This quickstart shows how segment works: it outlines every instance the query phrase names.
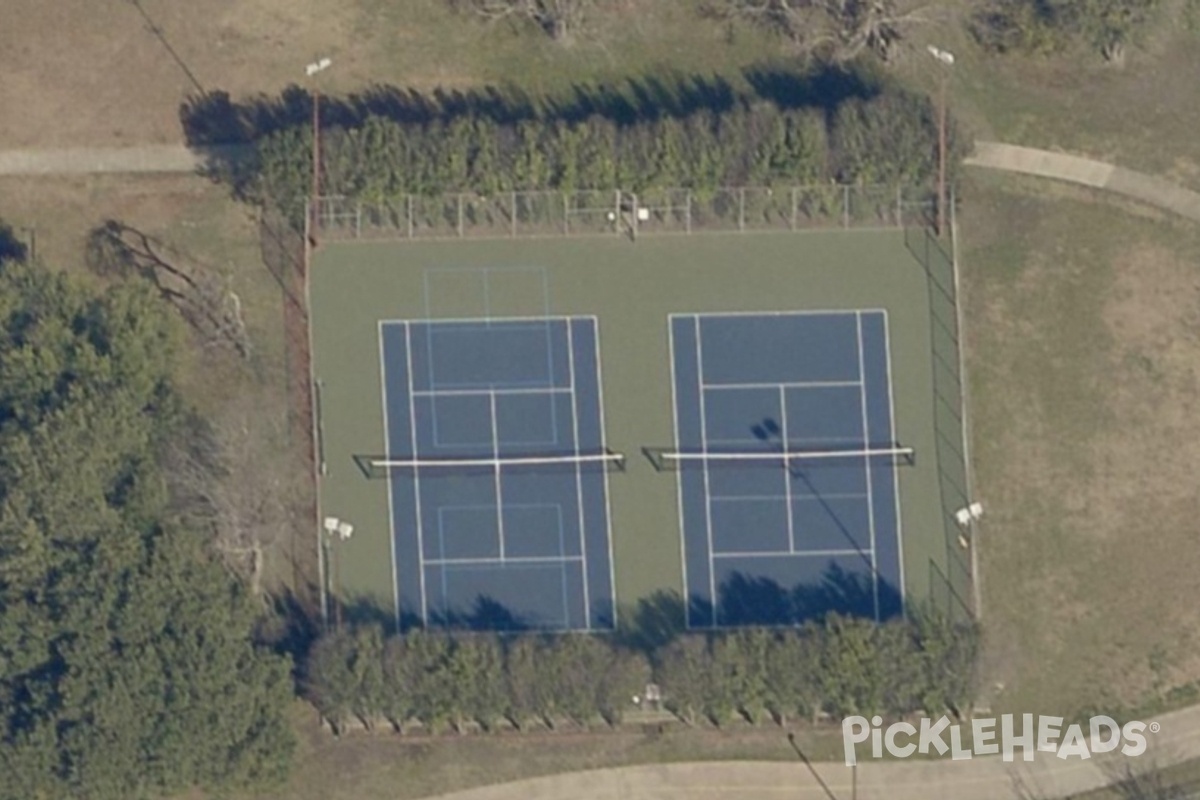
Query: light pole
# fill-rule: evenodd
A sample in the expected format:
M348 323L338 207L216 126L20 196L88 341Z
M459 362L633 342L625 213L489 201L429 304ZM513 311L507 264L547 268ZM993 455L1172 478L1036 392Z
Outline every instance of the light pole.
M338 599L338 587L337 564L333 547L335 540L344 542L350 538L354 529L352 524L334 517L325 517L323 525L325 536L322 541L322 551L329 574L329 587L327 591L327 603L333 607L334 615L334 629L340 628L341 617L340 606ZM328 609L324 614L328 621Z
M312 243L316 241L318 219L320 155L320 114L319 110L320 100L319 90L313 80L312 95L313 99L312 136L312 180L310 205L309 234ZM331 58L324 57L306 66L306 76L312 78L332 65Z
M947 106L947 87L948 69L941 70L939 84L938 133L938 192L937 215L937 232L940 237L945 231L946 188L945 184L946 162L946 128ZM953 54L930 44L926 50L947 68L953 65L955 60Z

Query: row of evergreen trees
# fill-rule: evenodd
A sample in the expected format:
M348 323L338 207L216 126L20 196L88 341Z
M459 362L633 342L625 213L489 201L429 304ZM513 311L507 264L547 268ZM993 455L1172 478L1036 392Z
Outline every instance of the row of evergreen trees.
M814 108L786 109L767 101L743 102L719 113L708 110L623 123L598 115L582 120L543 118L499 122L481 112L421 122L401 122L375 115L352 127L335 127L322 131L322 193L378 202L408 194L435 195L447 192L474 192L484 195L519 189L621 189L637 192L652 188L681 187L702 191L724 186L793 185L837 182L907 187L928 185L937 168L937 116L927 96L890 88L869 99L850 98L831 111ZM242 176L242 190L257 200L270 199L295 217L311 190L311 128L297 125L259 138L249 174ZM962 148L950 125L951 162L956 162Z
M262 608L210 555L207 528L176 512L161 454L184 433L190 414L174 380L185 342L179 322L146 284L125 280L105 289L28 261L0 226L0 297L0 629L0 800L73 797L101 800L171 794L197 787L222 790L280 780L287 774L294 741L286 714L294 693L290 660L257 645L253 633Z
M688 724L724 725L739 717L756 724L769 716L782 724L792 717L844 716L852 714L901 716L918 710L956 713L969 707L973 694L973 666L978 644L976 628L952 625L935 615L920 613L884 624L832 615L823 622L785 630L752 629L710 634L685 634L649 653L629 648L606 636L524 634L506 638L476 633L446 634L421 631L385 638L379 628L369 626L332 632L316 643L305 665L304 691L336 731L353 718L370 728L384 720L401 733L413 721L430 731L480 729L489 732L504 724L521 730L536 724L553 729L565 722L583 726L602 721L616 726L651 679L659 683L667 708Z

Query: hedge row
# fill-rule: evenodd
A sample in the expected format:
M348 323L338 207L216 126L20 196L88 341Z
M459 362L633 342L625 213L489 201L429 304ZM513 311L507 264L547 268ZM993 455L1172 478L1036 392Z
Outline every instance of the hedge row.
M685 634L649 654L624 647L611 638L597 635L519 635L503 639L491 634L440 634L421 631L385 638L377 626L338 631L320 639L305 662L305 692L337 732L352 717L370 727L385 719L399 732L414 720L428 730L464 730L474 724L489 732L503 721L520 730L532 723L554 728L564 720L584 726L599 720L616 726L652 677L660 684L666 707L689 725L702 721L721 726L738 717L757 723L769 716L781 724L793 716L815 718L823 712L838 717L852 714L900 716L917 710L957 712L971 705L977 632L924 614L883 624L831 615L825 622L787 630L750 629L718 634Z
M814 108L784 109L770 102L740 103L721 113L702 110L683 116L644 119L623 125L598 115L581 121L542 119L500 122L480 114L416 123L371 116L355 127L336 127L322 130L322 193L376 202L411 194L432 196L448 192L474 192L485 195L516 189L622 189L630 191L672 187L708 190L723 186L791 185L836 182L898 186L928 185L937 168L937 115L928 98L894 88L869 99L851 98L829 112ZM243 177L243 191L262 200L268 197L294 215L311 191L311 129L300 125L259 139L250 175ZM957 161L962 149L950 126L951 163Z

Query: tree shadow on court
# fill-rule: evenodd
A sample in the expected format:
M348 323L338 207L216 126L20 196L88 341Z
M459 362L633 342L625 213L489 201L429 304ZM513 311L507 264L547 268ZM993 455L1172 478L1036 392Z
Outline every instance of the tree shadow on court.
M631 607L623 608L620 615L620 623L616 633L616 641L626 647L640 651L650 657L672 641L686 630L685 607L683 598L679 592L672 590L661 590L641 599Z
M396 631L396 618L394 609L382 607L374 598L366 596L358 596L341 603L339 607L331 612L335 622L340 620L340 624L353 627L368 626L380 626L387 631ZM401 630L405 630L405 619L401 618Z
M815 581L801 581L789 586L773 578L735 571L719 585L716 618L719 628L755 625L778 626L797 626L809 621L819 621L832 613L852 617L875 618L876 596L869 573L849 571L832 562ZM884 621L902 613L903 606L901 594L888 581L878 580L879 620ZM693 625L704 627L713 617L713 604L694 595L689 604L689 618Z
M875 617L876 590L868 573L851 572L836 564L831 564L822 575L819 583L797 585L792 592L792 600L797 616L802 619L819 619L833 613L844 616ZM881 622L901 614L903 606L901 594L888 582L880 578L877 583L879 616Z
M501 632L509 633L530 631L536 627L499 601L489 596L479 595L469 610L452 609L446 612L430 614L430 626L463 630Z

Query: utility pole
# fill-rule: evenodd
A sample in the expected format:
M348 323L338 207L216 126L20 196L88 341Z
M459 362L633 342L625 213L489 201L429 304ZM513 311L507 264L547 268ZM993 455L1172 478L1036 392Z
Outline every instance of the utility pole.
M312 128L312 159L311 198L309 204L309 234L312 244L316 242L319 217L318 213L320 192L320 93L314 81L312 91L313 105ZM325 57L306 66L306 74L310 79L333 64L330 58Z
M937 212L937 233L940 237L946 233L946 154L947 96L948 70L954 63L954 57L952 53L929 44L927 51L947 68L940 71L939 80L938 126L938 189Z

